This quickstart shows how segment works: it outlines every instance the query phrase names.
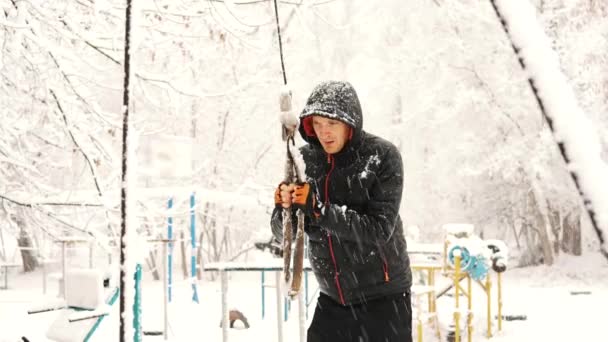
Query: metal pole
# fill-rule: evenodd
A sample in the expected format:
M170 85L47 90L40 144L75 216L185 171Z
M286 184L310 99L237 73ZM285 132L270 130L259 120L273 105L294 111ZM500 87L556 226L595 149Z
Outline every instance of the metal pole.
M47 279L46 266L47 260L42 259L42 268L43 286L43 294L46 294L47 292Z
M497 273L497 278L498 286L497 290L498 304L498 309L497 307L498 313L498 331L502 331L502 292L501 277L501 273Z
M221 272L221 290L222 312L222 342L228 342L228 315L227 294L227 286L228 288L227 281L228 283L227 277L227 273L224 269Z
M90 242L89 247L89 268L92 269L93 269L93 263L94 265L93 259L94 255L94 246L93 242Z
M64 299L67 299L67 289L66 274L67 264L66 245L66 241L62 241L62 285L60 290L62 295Z
M467 336L468 342L472 342L472 329L473 331L472 322L473 315L472 308L472 280L470 276L471 275L467 275L467 295L468 305L467 326Z
M195 195L193 192L190 197L190 220L191 242L191 267L192 287L193 293L192 300L197 303L199 302L196 284L197 275L196 272L196 258L197 248L196 241L195 218Z
M283 299L284 309L284 321L288 321L289 317L290 307L290 302L287 297Z
M136 268L134 276L134 286L135 296L133 304L133 327L134 331L133 342L141 342L143 337L142 322L141 314L142 312L141 308L142 302L141 291L142 269L141 264L136 264Z
M306 318L308 318L309 308L309 285L308 276L309 276L307 271L304 271L305 287L305 295L306 313Z
M301 291L298 293L299 325L299 337L300 337L299 341L302 342L306 342L306 330L305 326L306 324L305 303L304 299L304 295Z
M163 332L164 340L168 340L168 292L169 290L168 285L167 268L168 260L167 243L163 241L163 301L164 325Z
M262 308L262 319L266 318L265 317L265 272L263 269L261 272L261 298L262 304L261 302Z
M276 278L275 288L276 292L276 299L277 315L276 319L277 323L278 335L278 342L283 342L283 329L282 308L283 304L282 301L281 288L280 290L281 282L281 271L275 272Z
M172 263L173 251L173 243L170 241L173 240L173 219L171 210L173 206L173 198L171 197L168 201L169 216L168 217L168 226L167 239L170 240L169 245L169 249L170 249L168 257L166 257L168 264L168 301L171 302L172 296L172 269L173 261Z
M454 258L455 268L454 276L455 298L455 310L454 314L455 326L455 337L454 342L460 342L460 309L459 307L460 285L459 283L461 278L460 277L461 269L460 271L461 263L461 256L457 254Z
M489 275L486 278L486 284L487 304L487 336L488 338L492 337L491 315L491 279Z

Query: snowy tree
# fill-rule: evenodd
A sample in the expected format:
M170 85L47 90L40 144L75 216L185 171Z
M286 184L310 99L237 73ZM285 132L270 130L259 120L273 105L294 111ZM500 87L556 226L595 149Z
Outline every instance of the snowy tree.
M578 250L577 239L588 250L593 238L564 227L579 227L586 233L586 222L558 155L520 69L489 2L451 1L385 1L380 5L364 1L279 1L288 84L293 91L296 114L315 84L326 79L347 79L355 85L364 108L364 129L393 140L403 153L406 183L401 212L406 224L421 227L421 240L436 241L442 239L441 224L468 220L486 237L503 237L528 260L548 260L547 252L528 257L541 244L540 225L553 252ZM176 196L175 230L188 232L188 194L196 188L206 193L197 194L196 217L201 231L197 239L204 262L244 257L255 239L267 238L272 191L281 178L285 148L279 135L278 98L282 79L272 1L156 1L142 1L140 18L135 31L133 98L134 125L143 138L138 155L144 163L138 187L149 190L138 205L142 223L140 233L151 238L166 234L168 196ZM4 239L18 240L21 231L15 223L18 218L34 244L72 233L116 239L118 219L119 155L124 4L110 1L58 1L43 4L9 0L1 2L1 55L0 190ZM608 97L605 25L606 4L593 0L538 0L534 4L580 102L602 134L605 159L608 152L606 140ZM169 177L158 172L157 155L165 142L175 147L168 155L179 166L179 175ZM159 256L150 256L151 269Z

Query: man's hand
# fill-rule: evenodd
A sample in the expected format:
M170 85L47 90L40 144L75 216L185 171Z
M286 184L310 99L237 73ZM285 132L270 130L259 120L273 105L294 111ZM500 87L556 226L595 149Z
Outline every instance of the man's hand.
M316 197L314 191L312 187L309 183L299 183L295 185L295 187L292 196L292 202L294 207L300 209L307 215L311 217L318 217L320 214L315 212L316 202Z
M293 195L296 185L292 183L292 184L281 183L275 191L275 206L281 206L284 208L289 208L292 204Z

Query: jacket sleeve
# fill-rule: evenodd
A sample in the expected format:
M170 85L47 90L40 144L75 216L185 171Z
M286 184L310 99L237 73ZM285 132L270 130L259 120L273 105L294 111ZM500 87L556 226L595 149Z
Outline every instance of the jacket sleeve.
M396 147L392 146L383 158L376 176L377 180L369 191L370 198L365 210L358 211L334 204L326 205L319 220L321 227L336 235L340 239L354 241L359 244L364 243L384 244L391 238L397 223L403 188L403 168L400 154Z
M271 229L272 233L274 236L278 241L282 241L283 237L282 218L282 208L278 207L275 207L272 213L271 218Z
M283 240L283 207L275 207L272 213L271 218L271 231L275 238L279 241ZM295 234L297 230L297 218L294 210L292 210L292 229L293 233L292 234L293 240L295 240Z

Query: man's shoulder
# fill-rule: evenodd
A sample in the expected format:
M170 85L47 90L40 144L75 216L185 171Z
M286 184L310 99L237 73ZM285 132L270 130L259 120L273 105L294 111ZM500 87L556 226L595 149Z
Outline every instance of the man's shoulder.
M321 150L318 148L308 143L299 147L299 150L302 156L307 160L311 158L318 158L318 157L323 155Z
M312 146L308 143L305 144L299 147L299 149L300 153L309 155L314 152Z
M376 135L365 132L365 138L364 143L362 147L367 150L376 154L389 155L396 155L394 154L400 155L398 148L390 141L386 139Z

